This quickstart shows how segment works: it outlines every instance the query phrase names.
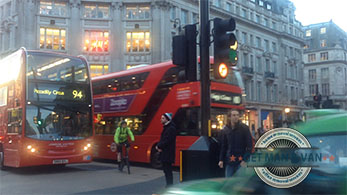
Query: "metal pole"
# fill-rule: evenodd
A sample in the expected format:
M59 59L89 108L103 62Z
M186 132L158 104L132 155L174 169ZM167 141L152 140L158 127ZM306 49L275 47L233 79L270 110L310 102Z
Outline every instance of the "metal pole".
M202 136L208 136L208 132L210 116L210 59L209 55L210 37L209 14L209 0L200 0L200 70L201 70L200 74L201 88L201 130Z

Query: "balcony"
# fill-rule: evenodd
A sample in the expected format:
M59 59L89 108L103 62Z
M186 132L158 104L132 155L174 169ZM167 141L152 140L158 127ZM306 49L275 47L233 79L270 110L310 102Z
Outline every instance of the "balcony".
M275 79L275 74L272 72L266 71L264 75L267 80L270 81L274 81Z
M246 66L242 67L242 72L243 76L245 76L252 77L254 73L254 71L252 67L244 67Z
M290 102L291 105L298 105L298 100L291 99Z

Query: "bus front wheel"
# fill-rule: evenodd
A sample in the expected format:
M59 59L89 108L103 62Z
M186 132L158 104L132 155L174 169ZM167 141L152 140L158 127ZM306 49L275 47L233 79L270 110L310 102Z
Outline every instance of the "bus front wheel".
M151 151L151 165L153 168L160 169L162 166L162 164L160 160L159 159L160 154L155 148L154 146Z

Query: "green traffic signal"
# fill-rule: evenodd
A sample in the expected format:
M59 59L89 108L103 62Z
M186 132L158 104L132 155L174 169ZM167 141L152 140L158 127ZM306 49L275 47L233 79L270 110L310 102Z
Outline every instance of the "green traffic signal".
M229 60L231 65L234 66L237 64L238 58L237 53L238 43L236 39L233 40L235 40L233 44L231 46L230 44L229 56Z

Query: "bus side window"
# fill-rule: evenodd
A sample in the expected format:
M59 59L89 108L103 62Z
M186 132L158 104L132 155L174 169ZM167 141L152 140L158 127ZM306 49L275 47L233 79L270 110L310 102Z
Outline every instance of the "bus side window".
M175 115L173 120L176 126L178 131L178 135L183 136L198 136L199 134L198 121L198 109L196 108L180 108Z
M17 108L9 110L8 111L8 133L21 133L22 119L22 108Z

